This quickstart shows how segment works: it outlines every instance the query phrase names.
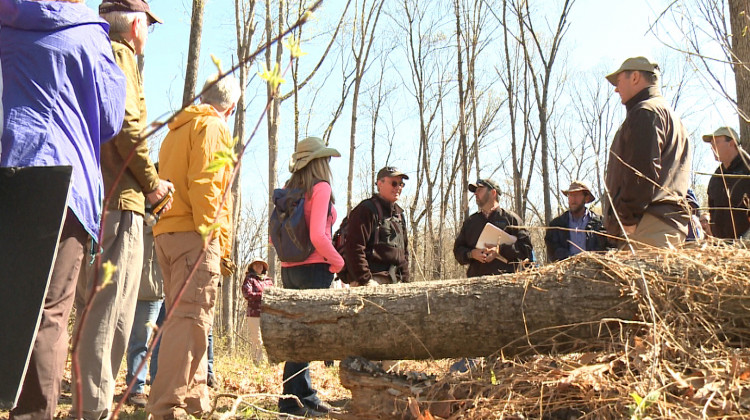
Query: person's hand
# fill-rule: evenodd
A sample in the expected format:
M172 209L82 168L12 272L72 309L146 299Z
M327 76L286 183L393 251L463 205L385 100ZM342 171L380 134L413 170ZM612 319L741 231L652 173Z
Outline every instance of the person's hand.
M499 250L497 246L493 247L487 247L484 249L485 261L483 262L490 262L496 259L499 255Z
M483 249L476 248L471 251L471 258L480 262L481 263L486 263L490 261L488 258L487 248Z
M232 275L236 269L236 265L233 263L231 259L226 257L222 257L220 265L221 271L222 276L227 277Z
M151 205L154 206L160 202L170 191L174 191L174 185L170 181L164 180L160 180L158 185L156 189L146 195L146 197ZM161 211L162 213L167 211L171 208L173 199L170 197L168 202L163 206Z

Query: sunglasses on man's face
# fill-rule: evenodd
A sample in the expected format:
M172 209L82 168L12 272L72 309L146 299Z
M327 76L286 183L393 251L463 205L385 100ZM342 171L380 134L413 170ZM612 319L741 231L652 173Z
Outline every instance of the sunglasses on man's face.
M405 183L401 181L392 181L391 184L393 188L402 187L402 189L405 185Z

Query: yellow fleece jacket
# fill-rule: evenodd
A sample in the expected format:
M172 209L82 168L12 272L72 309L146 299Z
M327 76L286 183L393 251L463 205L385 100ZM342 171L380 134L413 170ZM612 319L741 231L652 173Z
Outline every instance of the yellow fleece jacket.
M229 188L231 170L227 166L215 172L206 171L207 165L213 160L215 152L232 147L232 137L226 123L211 105L201 104L191 106L180 112L168 126L170 130L162 144L159 155L159 177L173 182L175 189L172 209L163 214L153 229L154 236L171 232L199 231L199 227L203 225L208 226L212 224L218 212L223 193ZM218 233L223 257L229 257L231 253L232 210L232 197L230 192L217 220L221 226Z

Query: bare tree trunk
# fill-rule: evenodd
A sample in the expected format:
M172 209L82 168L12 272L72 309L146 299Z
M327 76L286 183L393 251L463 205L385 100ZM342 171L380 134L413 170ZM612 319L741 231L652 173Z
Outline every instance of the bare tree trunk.
M737 104L739 119L740 137L742 145L745 150L750 150L750 52L750 33L748 33L748 28L750 24L748 13L750 13L750 0L728 0L730 11L730 19L732 34L732 50L734 57L734 63L733 68L735 76Z
M240 229L242 205L241 194L241 169L232 187L232 194L234 198L233 220L234 226L232 260L238 267L233 275L224 279L222 290L222 317L223 321L221 333L227 340L227 347L231 353L235 351L235 331L237 308L237 286L242 278L242 257L240 253L240 242L248 239L239 236ZM254 19L255 0L247 1L235 0L235 23L238 60L243 61L247 56L255 28ZM245 99L245 94L248 68L253 63L247 63L239 68L238 73L241 93L237 103L234 128L234 137L238 139L235 149L236 154L240 151L245 139L245 118L246 114Z
M191 100L195 94L199 64L203 20L204 4L204 0L193 0L193 5L191 19L191 28L189 42L185 81L182 103L183 107L189 105Z
M271 84L267 84L267 97L271 102L268 112L267 119L268 141L268 154L269 164L268 168L269 190L269 206L268 215L272 213L273 207L272 196L277 184L278 135L280 104L280 99L278 96L278 87L275 91ZM266 0L266 19L265 24L266 40L273 39L273 25L270 8L272 4L271 0ZM269 276L274 279L276 275L276 255L275 250L271 244L268 244L268 252ZM271 48L267 48L265 52L266 68L273 68L274 64L280 65L281 57L281 52L277 49L276 58L272 60L272 53ZM283 28L283 20L284 0L279 0L279 28ZM279 43L277 48L281 48L281 43Z
M468 206L468 193L465 186L468 184L468 174L470 167L468 160L468 151L466 121L465 111L466 107L466 99L463 72L463 55L461 41L462 35L460 17L460 0L454 0L454 8L456 23L457 73L459 117L458 125L459 127L459 148L461 156L461 212L466 219L469 215Z

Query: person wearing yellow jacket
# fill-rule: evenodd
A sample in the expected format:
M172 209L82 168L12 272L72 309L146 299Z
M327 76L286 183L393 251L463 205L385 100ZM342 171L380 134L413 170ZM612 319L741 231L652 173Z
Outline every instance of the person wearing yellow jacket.
M174 309L171 318L165 322L158 361L159 370L152 386L146 410L156 419L171 418L187 418L188 414L199 418L211 408L207 386L206 356L208 333L212 324L216 294L221 272L221 259L229 257L231 249L231 194L221 206L225 191L229 188L231 169L226 166L213 173L206 168L215 158L215 152L232 148L232 137L226 122L233 113L240 95L240 85L234 77L227 76L219 80L215 76L206 81L200 105L192 105L181 111L169 125L170 131L164 140L159 153L160 177L171 180L175 187L172 209L161 217L153 229L158 260L163 272L165 299L168 310ZM217 222L221 225L201 256L204 242L199 232L202 226L207 227ZM197 266L182 295L178 298L179 291L197 264Z

